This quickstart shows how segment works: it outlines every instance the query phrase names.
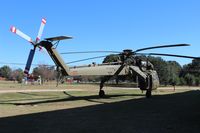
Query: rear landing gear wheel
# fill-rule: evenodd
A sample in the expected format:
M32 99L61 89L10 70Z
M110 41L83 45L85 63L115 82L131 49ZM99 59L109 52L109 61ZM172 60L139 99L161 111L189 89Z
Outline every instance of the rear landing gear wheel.
M99 93L99 97L102 98L106 95L105 94L104 90L100 90Z
M152 75L149 75L147 80L148 82L148 88L146 92L146 98L151 98L152 94L152 88L153 84L152 81Z
M147 90L146 93L146 98L150 98L152 95L151 90Z

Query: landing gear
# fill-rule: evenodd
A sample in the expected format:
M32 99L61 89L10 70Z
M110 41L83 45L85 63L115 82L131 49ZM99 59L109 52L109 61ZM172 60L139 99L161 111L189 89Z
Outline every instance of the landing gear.
M57 73L56 80L57 82L56 87L58 87L60 80L61 82L62 76L61 69L58 65L56 69Z
M99 97L101 98L105 97L105 93L104 90L102 90L105 82L109 80L111 78L109 77L103 77L101 80L100 84Z
M99 97L101 98L105 97L105 93L104 90L100 90L99 93Z
M146 98L150 98L152 95L152 86L153 88L152 84L153 86L152 81L152 75L149 75L148 80L148 88L146 92Z
M147 90L146 93L146 98L150 98L152 95L151 90Z

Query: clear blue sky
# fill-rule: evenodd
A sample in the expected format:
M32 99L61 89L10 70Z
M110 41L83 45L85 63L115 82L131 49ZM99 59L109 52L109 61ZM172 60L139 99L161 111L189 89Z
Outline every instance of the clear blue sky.
M74 37L74 39L61 42L58 48L58 52L77 51L100 50L109 50L120 51L124 49L135 49L163 44L167 44L188 43L193 45L188 47L161 49L148 51L146 52L156 52L187 55L196 56L200 56L200 7L199 9L200 1L198 0L29 0L6 0L1 1L0 16L0 62L13 62L26 63L29 51L33 47L27 42L9 31L10 26L14 25L22 31L35 39L40 25L41 19L44 17L48 20L44 32L43 37L51 37L61 35L69 35ZM42 53L37 50L33 63L37 64L42 63L53 64L53 63L47 53ZM63 55L65 62L81 59L86 57L102 55L103 54L91 54L89 55ZM191 59L169 58L163 58L169 60L177 60L181 65L191 62ZM89 62L78 63L81 64L85 64ZM101 60L93 60L97 62ZM19 66L11 66L15 68Z

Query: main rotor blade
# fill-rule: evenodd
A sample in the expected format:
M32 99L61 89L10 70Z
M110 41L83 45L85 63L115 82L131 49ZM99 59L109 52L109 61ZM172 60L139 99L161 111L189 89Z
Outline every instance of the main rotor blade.
M162 48L173 47L186 46L190 46L190 44L175 44L171 45L164 45L158 46L150 47L139 49L133 52L134 53L141 51L153 49Z
M88 58L74 61L68 62L65 64L70 64L84 61L95 59L99 58L103 58L107 56L108 55L104 56L100 56Z
M12 62L0 62L0 64L7 65L13 65L22 66L26 66L26 64L24 63L20 63L14 62L10 63ZM45 66L47 66L51 67L52 66L56 66L54 65L41 64L32 64L32 66L42 66L40 65Z
M33 59L35 53L36 47L35 45L34 49L31 49L29 54L27 62L25 68L24 72L25 74L29 74L29 72Z
M10 28L11 32L12 32L18 35L24 39L28 41L33 44L34 44L31 38L32 37L30 37L22 32L18 29L15 27L13 26Z
M40 41L44 28L44 27L46 23L46 19L44 18L43 18L41 23L39 31L36 39L36 44L39 40Z
M114 51L79 51L77 52L69 52L59 53L62 54L80 54L93 53L117 53L118 54L122 52Z
M146 55L152 55L165 56L176 57L185 58L196 59L200 59L200 57L187 56L181 55L167 54L153 53L139 53L137 54Z

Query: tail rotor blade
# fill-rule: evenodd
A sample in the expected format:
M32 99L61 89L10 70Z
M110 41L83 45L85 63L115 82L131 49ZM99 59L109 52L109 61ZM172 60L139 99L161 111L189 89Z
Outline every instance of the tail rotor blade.
M32 37L30 37L22 32L18 29L15 27L13 26L10 28L11 32L12 32L23 38L33 44L33 42L31 38Z
M24 72L25 74L29 74L29 72L33 59L35 53L36 47L33 48L35 49L31 49L29 54L27 62L25 68Z
M40 40L44 29L44 27L46 23L46 19L44 18L43 18L41 23L39 31L36 39L36 43Z

